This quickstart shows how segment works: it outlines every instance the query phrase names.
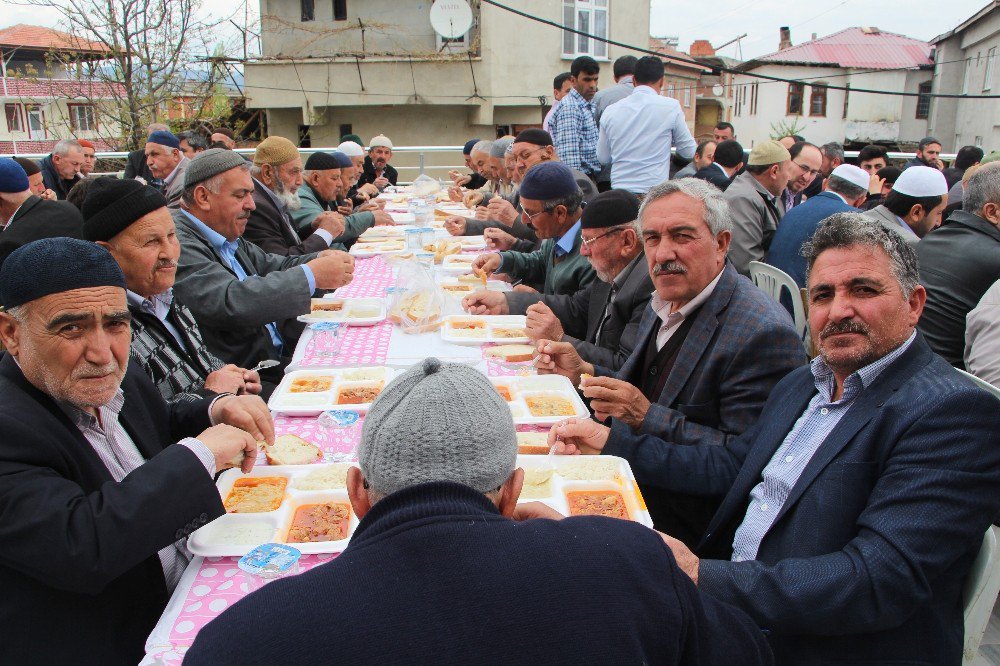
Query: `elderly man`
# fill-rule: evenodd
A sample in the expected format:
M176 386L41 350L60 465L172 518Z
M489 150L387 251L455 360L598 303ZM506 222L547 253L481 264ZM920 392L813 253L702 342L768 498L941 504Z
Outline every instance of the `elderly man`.
M144 148L144 152L149 170L155 180L160 182L158 188L164 195L167 200L167 206L172 209L179 208L184 185L184 174L191 160L181 152L178 138L169 131L159 130L149 135Z
M374 402L366 418L358 450L360 466L348 469L348 494L355 513L362 521L344 552L334 560L300 575L276 582L235 604L202 630L184 659L187 664L257 663L278 660L293 663L315 662L320 655L341 654L363 663L448 663L681 663L754 664L771 663L763 634L740 613L717 601L705 602L677 567L657 534L628 520L583 516L562 521L536 520L515 524L524 471L517 467L515 431L510 411L488 380L471 367L430 358L395 379ZM602 620L588 623L584 631L575 621L525 622L521 618L560 617L569 610L592 607L600 604ZM321 626L351 627L351 631L323 632ZM566 562L572 564L571 578L564 578Z
M638 222L639 201L634 195L624 190L610 190L596 196L584 210L581 219L581 254L588 259L599 279L571 295L545 295L517 292L478 291L463 299L463 308L474 314L527 314L527 332L532 341L547 339L571 343L585 361L614 370L622 366L635 348L640 321L654 289L644 262Z
M56 200L56 194L45 186L40 166L36 161L26 158L14 156L12 159L19 164L28 176L29 186L31 193L43 199L50 200Z
M940 171L944 169L944 164L939 157L942 150L942 145L940 141L933 137L925 137L919 142L915 153L915 157L906 163L903 168L905 170L917 166L924 166L936 169Z
M532 229L543 242L538 250L528 253L509 251L480 255L472 264L473 269L489 273L500 272L515 280L541 285L543 294L571 294L585 287L596 278L593 268L580 253L582 238L580 233L582 209L582 193L577 186L571 169L560 162L550 162L537 165L528 171L520 187L520 205L526 225Z
M89 190L83 206L85 238L107 249L121 268L126 280L126 297L132 325L131 356L148 374L164 399L170 402L181 400L197 400L201 397L222 393L260 393L261 386L256 372L224 363L208 351L192 314L172 293L180 250L174 223L164 197L153 188L134 181L103 178L97 180Z
M353 177L344 178L349 187L345 196L356 206L361 205L378 196L380 190L371 183L358 183L363 172L366 158L364 150L360 144L350 140L342 142L336 149L349 157L355 170Z
M389 138L384 135L380 134L372 138L369 145L368 154L364 161L363 173L359 178L359 185L373 184L380 192L390 185L396 185L398 176L396 169L389 164L392 154L393 145Z
M244 239L256 245L268 253L286 256L295 256L317 252L330 248L344 231L345 226L344 217L336 211L327 211L311 220L312 233L303 239L296 230L296 222L291 214L301 208L301 201L297 192L303 182L303 164L297 148L291 141L282 137L270 136L257 146L251 171L254 185L253 199L255 206L247 222ZM343 249L343 245L338 243L336 249Z
M804 141L795 143L788 149L791 160L791 164L794 172L781 196L781 201L784 207L784 213L787 214L792 208L801 204L805 198L810 198L822 191L822 181L831 173L821 170L824 163L824 155L819 148L810 143ZM813 188L814 183L818 186Z
M693 159L685 166L677 171L671 178L694 177L697 172L713 164L715 151L717 146L716 142L710 140L706 140L699 143L696 148Z
M129 152L125 165L124 174L124 179L134 179L139 178L144 182L155 187L158 184L149 169L144 149L140 149ZM169 127L162 123L150 123L147 127L147 137L157 131L169 131Z
M977 304L991 285L1000 278L1000 163L990 163L980 167L968 180L963 202L963 210L954 212L946 224L927 236L917 247L920 264L920 282L927 290L927 303L918 326L931 348L954 366L962 368L966 316ZM903 172L899 180L918 168L912 167Z
M475 145L479 143L480 139L471 139L464 144L463 149L463 155L466 168L470 169L472 173L464 174L456 170L449 171L449 176L454 186L460 187L464 186L468 189L473 190L479 189L486 185L487 180L474 168L471 155L472 150Z
M797 167L792 165L789 151L775 141L765 141L755 146L748 157L746 171L736 176L724 193L733 221L731 244L729 258L738 272L749 276L749 262L754 261L763 261L773 236L785 211L781 196Z
M96 148L93 142L83 139L78 138L77 141L83 150L84 159L79 172L83 178L88 178L93 171L96 161Z
M189 533L225 512L213 476L242 455L242 470L250 471L257 451L256 440L273 441L273 424L265 404L256 396L223 396L167 405L138 365L129 364L130 330L124 276L107 250L82 240L59 238L36 241L14 252L0 270L0 339L8 352L0 362L0 475L4 480L0 487L0 585L4 591L0 605L5 638L0 644L0 662L14 664L136 664L142 657L146 640L189 560L184 541Z
M556 150L563 162L593 179L601 170L601 163L598 158L598 128L594 116L592 100L597 91L600 72L600 66L592 57L583 55L574 59L571 65L571 90L560 102L550 118L549 128Z
M208 148L208 142L204 134L196 130L187 130L177 134L180 151L189 159L193 159L198 153L202 152Z
M693 177L708 181L723 191L727 189L735 176L743 167L744 153L742 145L734 140L727 140L717 144L714 151L712 163L703 167L693 174Z
M21 166L12 158L0 158L0 229L0 264L4 261L11 252L32 241L44 238L61 237L82 238L82 228L83 220L78 210L67 202L42 199L31 192L29 180Z
M74 139L64 139L56 143L51 154L42 159L39 164L46 189L53 190L58 200L65 200L68 192L81 178L79 172L84 162L83 148Z
M195 157L186 175L183 207L173 214L181 250L174 292L192 310L209 351L224 361L248 369L265 360L280 360L280 365L261 372L265 393L279 382L292 350L285 342L279 329L283 321L310 312L311 295L317 289L333 289L351 282L354 259L346 253L332 250L289 257L269 254L241 238L254 205L252 195L254 188L248 165L237 153L223 149L210 149Z
M766 630L779 662L788 664L851 663L960 664L963 646L963 587L986 531L1000 507L1000 449L995 444L1000 424L1000 401L962 378L929 348L915 328L925 300L913 248L869 218L854 212L832 215L817 231L807 249L810 329L819 355L810 365L793 371L773 389L755 426L725 448L743 460L742 469L710 463L722 452L705 450L703 459L671 465L676 482L698 492L729 491L695 556L682 542L667 539L679 562L705 594L738 605Z
M771 389L789 372L807 361L805 351L788 315L778 303L741 276L725 261L731 233L727 206L719 190L699 179L670 180L651 190L639 212L646 259L655 290L641 322L634 352L618 371L583 361L571 345L540 340L536 362L541 372L562 373L579 386L581 374L595 375L580 385L597 419L611 418L609 427L590 421L569 425L561 433L568 436L584 433L600 441L604 452L629 459L655 524L688 543L698 543L731 479L727 474L738 469L743 459L730 454L730 444L756 421ZM709 456L721 469L701 472L705 493L676 483L674 476L684 465Z
M887 228L901 235L911 245L917 245L921 239L941 224L942 214L948 203L948 188L944 176L935 168L919 166L904 170L896 180L881 204L866 213Z
M227 149L232 150L236 149L237 145L235 138L235 134L232 129L225 127L219 127L214 130L210 137L212 144L218 143Z

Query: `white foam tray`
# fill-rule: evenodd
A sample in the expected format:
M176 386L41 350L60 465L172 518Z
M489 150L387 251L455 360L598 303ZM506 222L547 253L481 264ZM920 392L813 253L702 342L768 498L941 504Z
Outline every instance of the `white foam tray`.
M314 298L312 302L327 303L334 301L342 302L343 308L340 312L318 311L297 317L298 321L308 323L327 322L340 323L350 326L372 326L385 320L387 315L387 306L384 298L337 298L332 294L328 294L321 298ZM377 309L377 314L370 316L359 316L355 313L362 307L369 309L373 308Z
M526 335L516 337L504 337L494 334L497 328L517 328L524 329L526 325L526 316L522 315L448 315L443 318L443 324L441 328L441 336L444 341L456 344L473 345L481 345L487 343L510 344L525 344L531 341ZM463 329L456 328L454 325L461 322L472 322L483 327L478 329Z
M553 425L569 418L590 416L589 411L571 382L565 377L558 375L531 375L525 376L488 377L495 386L508 387L512 400L507 403L512 413L515 424L522 425ZM575 411L571 414L548 416L534 416L531 412L526 398L541 395L557 395L567 400Z
M293 416L313 416L332 409L340 409L365 413L372 403L355 404L338 402L338 397L341 389L381 382L384 388L398 373L395 369L384 366L364 366L329 369L306 369L287 372L269 399L268 406L272 412ZM291 392L292 385L296 380L307 376L327 378L331 379L331 386L325 391L307 392ZM381 378L369 380L353 380L351 375L360 371L368 371Z

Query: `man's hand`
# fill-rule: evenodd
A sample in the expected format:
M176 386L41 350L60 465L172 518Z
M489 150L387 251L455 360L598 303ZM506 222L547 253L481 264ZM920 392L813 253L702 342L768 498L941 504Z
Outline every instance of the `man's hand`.
M474 218L479 221L485 221L489 219L489 216L487 207L481 205L476 207Z
M512 517L516 521L522 521L534 519L543 519L560 520L566 517L565 516L542 502L533 501L517 504Z
M490 274L494 273L501 266L502 260L498 253L490 253L488 254L481 254L474 260L471 266L474 271L478 269Z
M680 569L689 576L695 585L698 585L699 568L700 560L684 543L676 539L661 532L657 532L671 551Z
M252 394L260 394L261 386L258 373L253 371L241 368L232 364L228 364L209 374L205 382L205 388L217 393Z
M472 191L464 194L462 200L465 206L470 210L480 205L484 199L484 194L479 191Z
M378 190L383 190L390 184L388 179L383 176L374 179L373 183Z
M627 382L609 377L590 377L583 381L581 388L584 396L591 399L590 407L594 412L595 419L602 421L610 417L614 417L635 429L640 427L650 407L650 402L638 388Z
M360 193L364 193L368 198L377 197L379 194L379 188L371 183L366 183L359 186L357 191Z
M313 220L311 224L314 229L322 229L328 232L335 238L343 234L345 227L345 219L341 214L331 211L324 211Z
M464 174L456 170L451 170L449 173L449 178L455 187L460 187L467 184L471 181L471 174Z
M335 289L350 283L353 277L354 263L354 258L346 252L335 250L323 251L322 255L306 263L313 273L317 289Z
M580 374L594 374L594 365L584 362L572 344L565 342L559 342L543 339L537 341L537 349L539 353L534 360L534 364L539 374L557 374L565 376L576 386L580 384Z
M257 442L251 434L240 428L225 424L219 424L209 428L198 435L197 439L205 445L213 455L217 472L234 467L237 460L240 460L239 466L244 473L250 472L253 468L258 450ZM218 402L227 398L221 398Z
M337 205L337 212L344 216L350 215L353 211L353 202L349 199L345 199L344 203Z
M880 194L885 183L885 179L878 177L877 173L872 173L870 177L870 182L868 191L870 195Z
M509 201L498 196L494 196L489 202L487 208L489 219L497 221L507 226L512 226L518 216L517 211Z
M504 294L500 292L488 290L479 290L469 295L464 297L462 301L462 305L463 309L471 314L480 315L504 315L509 314L509 308Z
M54 201L57 200L57 195L53 190L46 188L44 192L40 195L39 195L41 199Z
M395 222L390 214L377 207L373 210L374 222L374 226L394 226Z
M580 454L595 455L600 453L606 444L610 433L609 428L588 418L577 418L568 420L553 426L548 435L548 442L551 452L556 455L575 455Z
M448 191L449 199L453 202L463 202L464 195L461 186L457 185L454 185L450 187L449 186Z
M491 227L484 230L484 236L487 247L494 250L499 251L510 250L517 240L514 236L496 227Z
M465 234L467 223L467 219L461 216L454 215L447 217L444 223L444 227L452 236L461 236Z
M513 287L512 291L516 292L525 293L540 293L538 290L528 285L520 284Z
M367 201L361 204L354 209L354 212L357 213L373 211L377 211L381 209L377 202Z
M537 302L528 307L526 311L526 329L527 335L532 342L536 342L541 339L561 340L564 334L563 326L549 306L542 302Z

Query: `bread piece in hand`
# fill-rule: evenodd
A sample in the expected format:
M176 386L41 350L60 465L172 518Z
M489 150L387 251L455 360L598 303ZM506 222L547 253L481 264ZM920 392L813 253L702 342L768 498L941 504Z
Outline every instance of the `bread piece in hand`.
M276 436L274 446L264 446L264 452L270 465L299 465L315 463L322 458L322 452L318 447L298 436L291 434Z
M534 346L525 344L509 344L507 345L500 345L487 349L484 353L488 356L499 358L507 362L520 362L532 360L536 354L536 350Z

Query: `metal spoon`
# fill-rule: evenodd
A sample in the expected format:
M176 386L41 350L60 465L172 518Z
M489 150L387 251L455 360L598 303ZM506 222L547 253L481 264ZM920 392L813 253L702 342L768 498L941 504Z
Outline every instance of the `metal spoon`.
M280 365L280 361L267 359L269 360L264 360L259 363L250 370L253 372L258 372L262 370L274 367Z

